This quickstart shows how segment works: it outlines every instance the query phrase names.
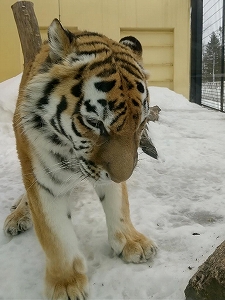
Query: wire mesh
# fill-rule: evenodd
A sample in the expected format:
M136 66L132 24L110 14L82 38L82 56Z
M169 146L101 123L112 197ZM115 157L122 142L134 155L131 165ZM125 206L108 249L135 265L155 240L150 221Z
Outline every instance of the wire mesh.
M202 52L202 93L201 102L202 104L215 109L222 110L224 101L223 89L221 88L221 84L224 85L223 81L222 66L222 60L224 61L223 53L222 48L224 41L223 36L224 32L223 25L223 13L224 11L223 6L225 2L224 0L203 0L203 30L202 43L203 47Z

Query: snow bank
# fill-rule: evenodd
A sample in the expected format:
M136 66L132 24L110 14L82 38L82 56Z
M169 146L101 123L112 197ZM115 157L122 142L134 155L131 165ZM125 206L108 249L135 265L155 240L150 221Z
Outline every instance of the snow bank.
M224 171L225 167L224 153L225 145L225 136L224 131L225 115L219 112L211 111L188 102L184 97L164 88L149 87L151 98L151 105L157 105L162 109L158 122L149 124L150 135L159 153L159 157L157 161L140 152L138 165L128 184L130 199L131 216L136 228L155 240L159 247L158 255L154 260L140 265L126 264L117 257L113 257L107 241L107 234L104 214L98 199L93 193L92 187L88 185L80 186L72 214L72 219L76 233L80 241L80 247L87 258L88 272L90 283L90 300L99 299L125 299L184 300L184 290L190 278L200 265L224 239L224 227L225 211L224 207L225 181ZM6 238L0 231L0 299L4 300L33 299L43 299L42 293L44 270L44 255L33 231L33 229L12 239ZM18 76L0 84L0 116L1 120L0 143L0 221L1 228L13 202L23 191L20 168L15 149L15 140L10 123L12 118L20 77Z

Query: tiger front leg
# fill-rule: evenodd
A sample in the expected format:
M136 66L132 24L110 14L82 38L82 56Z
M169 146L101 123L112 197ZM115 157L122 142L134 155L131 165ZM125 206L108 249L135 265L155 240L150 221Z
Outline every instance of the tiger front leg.
M68 209L66 197L57 198L48 191L39 186L40 187L29 189L28 196L29 204L32 215L34 226L38 237L46 256L45 292L47 296L47 299L56 300L83 300L87 299L88 291L88 280L86 274L86 268L83 256L78 248L78 243L71 221L68 217Z
M139 263L145 262L153 256L155 255L157 248L153 241L149 239L135 229L130 219L130 215L128 197L127 190L125 182L118 184L112 182L107 185L103 185L96 187L96 191L101 201L106 216L106 220L108 229L108 234L109 242L112 248L116 254L122 257L124 261L128 262Z

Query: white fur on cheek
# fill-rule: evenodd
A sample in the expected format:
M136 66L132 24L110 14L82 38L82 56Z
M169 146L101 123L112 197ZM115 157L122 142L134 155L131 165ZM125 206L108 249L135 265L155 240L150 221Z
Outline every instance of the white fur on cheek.
M84 88L84 98L83 102L87 101L85 100L90 100L90 105L95 106L96 108L96 113L92 112L88 112L85 106L83 104L81 107L81 113L84 117L88 118L91 118L99 120L104 121L104 125L106 129L109 129L110 124L114 118L114 114L110 111L108 107L106 107L107 111L105 119L104 116L104 109L102 105L98 103L98 100L102 100L102 99L106 100L107 93L97 90L95 86L95 83L102 81L102 78L94 77L93 77L85 83ZM85 118L84 119L85 122Z

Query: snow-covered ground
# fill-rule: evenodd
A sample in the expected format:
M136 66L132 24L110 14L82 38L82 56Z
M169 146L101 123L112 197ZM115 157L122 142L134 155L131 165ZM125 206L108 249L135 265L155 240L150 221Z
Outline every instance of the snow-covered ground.
M88 275L90 282L90 300L112 299L116 300L123 299L146 299L181 300L185 299L184 290L189 280L196 270L225 238L225 115L219 112L211 111L188 102L184 97L164 88L150 87L151 105L158 105L161 109L159 121L155 123L150 122L150 134L159 154L159 160L154 160L140 151L139 164L128 183L132 221L138 229L156 241L160 249L154 260L140 265L126 264L117 257L113 257L111 250L107 242L107 234L104 214L100 204L92 189L88 184L80 187L80 197L74 205L72 220L80 242L80 247L83 251L87 259ZM33 229L11 239L4 236L3 231L0 231L0 300L11 299L44 299L42 294L45 259ZM13 202L23 191L19 164L16 153L14 136L11 123L20 77L18 76L0 84L0 224L1 228Z

